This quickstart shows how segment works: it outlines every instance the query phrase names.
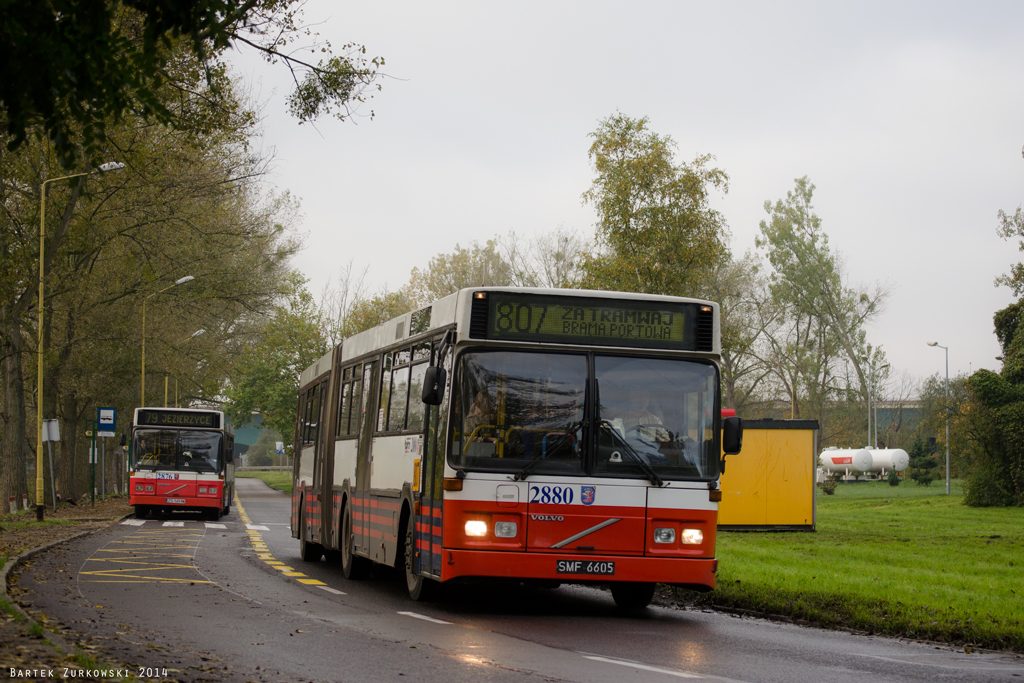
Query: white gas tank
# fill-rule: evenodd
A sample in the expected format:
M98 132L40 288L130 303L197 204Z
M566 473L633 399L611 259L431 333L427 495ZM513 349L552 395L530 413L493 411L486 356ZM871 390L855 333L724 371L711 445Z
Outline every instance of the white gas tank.
M872 452L867 449L827 449L820 454L820 463L823 469L830 473L837 473L854 472L861 473L870 471L873 465Z
M872 459L872 471L877 472L892 470L899 472L906 470L909 465L909 455L902 449L872 449L870 452Z

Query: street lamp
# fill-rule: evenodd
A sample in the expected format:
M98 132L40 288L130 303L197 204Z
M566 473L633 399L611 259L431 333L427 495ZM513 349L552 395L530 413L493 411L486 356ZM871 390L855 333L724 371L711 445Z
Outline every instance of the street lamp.
M184 344L205 333L206 329L199 329L180 343ZM175 385L175 407L178 408L178 378L176 374ZM167 379L165 375L165 407L167 407Z
M44 308L45 246L45 204L47 183L122 169L126 166L119 162L107 162L90 171L47 179L41 182L40 207L38 303L37 384L37 425L36 434L37 438L36 467L36 506L37 520L42 522L44 510L43 502L44 494L42 430L43 420L44 332Z
M945 350L946 370L945 390L946 392L946 422L945 426L946 450L946 493L950 495L950 453L949 430L949 386L948 382L949 378L948 361L948 347L940 345L936 342L929 342L928 346L941 348Z
M141 370L140 406L145 407L145 344L146 336L145 332L146 320L146 304L149 298L167 291L172 288L189 282L195 279L194 276L189 275L176 280L173 284L166 287L145 297L143 302L142 315L142 347Z
M873 401L874 405L874 418L873 422L874 426L873 447L877 449L877 434L878 428L877 405L877 387L875 377L875 369L872 367L872 392L874 397ZM890 364L886 363L879 367L877 371L880 371L890 367Z

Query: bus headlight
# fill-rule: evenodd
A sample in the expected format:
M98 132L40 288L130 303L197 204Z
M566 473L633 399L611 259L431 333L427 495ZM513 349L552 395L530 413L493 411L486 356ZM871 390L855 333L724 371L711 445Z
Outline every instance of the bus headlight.
M465 535L472 537L482 537L487 535L487 526L486 522L479 520L470 520L465 523Z
M655 528L654 533L654 539L656 543L663 544L671 544L675 542L676 538L676 532L674 528Z
M701 529L683 529L682 534L681 541L683 544L698 545L703 543L703 533Z
M517 535L517 526L516 522L503 521L495 522L494 529L494 536L501 538L515 538Z

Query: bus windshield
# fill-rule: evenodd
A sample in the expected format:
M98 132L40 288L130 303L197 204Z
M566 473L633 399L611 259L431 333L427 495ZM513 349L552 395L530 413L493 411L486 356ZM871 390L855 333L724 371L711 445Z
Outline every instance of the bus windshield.
M210 473L220 471L220 461L222 437L221 433L213 431L152 429L137 429L133 439L133 462L136 469L167 470Z
M449 462L456 468L519 473L519 478L534 473L642 478L658 480L709 479L717 476L718 460L713 418L718 380L716 367L710 362L678 359L629 357L603 354L502 351L470 351L460 356L453 388L453 412Z

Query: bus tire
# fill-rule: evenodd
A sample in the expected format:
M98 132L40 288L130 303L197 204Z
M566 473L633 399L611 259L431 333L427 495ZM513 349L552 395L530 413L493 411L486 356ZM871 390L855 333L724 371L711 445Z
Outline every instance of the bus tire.
M370 568L370 563L368 559L355 555L354 548L354 539L352 529L351 507L346 503L342 517L340 550L341 558L342 572L346 579L353 580L359 580L365 578Z
M145 519L149 512L149 506L143 505L135 505L134 508L134 517L137 519Z
M323 556L324 548L319 544L306 540L306 530L304 506L304 502L300 500L300 505L302 509L299 526L300 552L301 559L307 562L319 562Z
M415 549L415 540L414 525L412 520L407 520L405 526L404 561L404 573L408 592L411 599L418 602L424 602L432 600L437 594L440 587L438 583L431 579L415 573L414 569Z
M656 583L624 582L611 583L612 597L619 608L625 610L643 610L652 602Z
M206 519L210 521L215 522L219 521L221 514L221 510L218 506L217 508L209 508L205 510L203 515Z

